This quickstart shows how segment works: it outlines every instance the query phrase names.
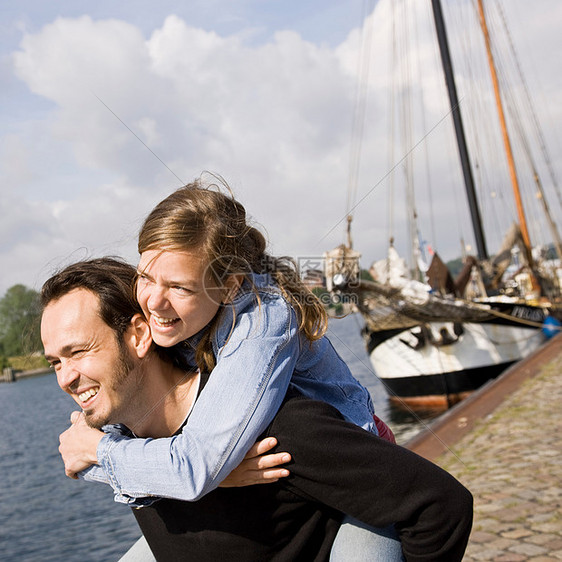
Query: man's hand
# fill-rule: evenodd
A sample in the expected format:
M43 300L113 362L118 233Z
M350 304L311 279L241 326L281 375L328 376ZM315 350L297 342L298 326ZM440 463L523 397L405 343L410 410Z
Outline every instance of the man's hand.
M232 471L220 485L220 487L240 487L258 484L266 484L274 482L289 475L289 470L282 468L278 466L284 464L291 460L291 455L285 452L267 455L263 454L273 448L277 443L276 439L270 437L258 442L249 450L244 459L237 468Z
M71 426L59 436L59 450L65 466L65 474L71 478L77 479L76 474L93 464L97 464L97 458L96 453L98 444L104 434L99 430L89 427L82 412L74 411L71 415Z

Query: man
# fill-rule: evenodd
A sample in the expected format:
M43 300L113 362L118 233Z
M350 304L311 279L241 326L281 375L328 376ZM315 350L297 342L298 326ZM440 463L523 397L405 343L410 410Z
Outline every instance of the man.
M222 558L237 560L327 560L330 549L344 512L373 527L385 527L393 523L399 532L405 560L454 562L462 559L470 531L472 519L472 495L454 479L434 465L343 420L338 411L324 403L312 401L290 391L266 434L276 436L280 449L289 451L293 459L290 477L269 485L216 489L195 503L163 498L133 512L157 560L216 560ZM78 402L89 425L100 428L110 424L124 424L112 429L130 437L164 437L179 432L188 417L190 409L207 378L205 374L186 373L181 366L153 346L149 329L130 290L136 270L118 261L107 258L74 264L48 280L42 290L43 311L41 332L47 359L55 368L59 385Z

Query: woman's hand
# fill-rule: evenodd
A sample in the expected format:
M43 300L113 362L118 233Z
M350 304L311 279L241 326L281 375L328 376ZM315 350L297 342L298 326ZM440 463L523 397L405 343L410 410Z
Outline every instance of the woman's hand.
M65 466L65 474L71 478L77 479L76 474L93 464L97 464L97 458L96 453L98 444L104 433L87 425L83 412L74 411L71 415L71 426L59 436L59 450Z
M258 484L266 484L274 482L289 475L289 471L284 468L279 468L279 466L288 462L291 460L291 455L285 452L267 455L264 454L273 448L278 442L275 438L270 437L258 442L249 450L244 459L239 466L232 471L220 485L220 487L240 487Z

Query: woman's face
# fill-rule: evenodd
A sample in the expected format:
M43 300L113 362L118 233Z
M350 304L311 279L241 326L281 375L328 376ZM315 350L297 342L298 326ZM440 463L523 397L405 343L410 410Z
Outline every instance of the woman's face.
M208 325L217 312L228 291L228 287L219 287L210 274L207 260L202 257L204 253L196 251L173 251L151 250L142 253L138 267L139 277L137 287L137 299L149 323L154 341L160 346L170 347L192 336Z

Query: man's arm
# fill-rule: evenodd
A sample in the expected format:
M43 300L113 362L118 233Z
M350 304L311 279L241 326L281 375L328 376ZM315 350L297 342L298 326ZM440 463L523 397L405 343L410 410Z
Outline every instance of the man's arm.
M472 497L469 491L449 474L432 463L401 447L392 444L343 420L338 411L326 404L301 398L292 398L285 402L271 426L271 434L276 436L282 449L291 451L293 462L288 465L291 475L282 482L293 491L348 514L373 527L384 527L394 523L400 536L406 560L418 562L452 562L462 560L472 525Z

